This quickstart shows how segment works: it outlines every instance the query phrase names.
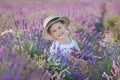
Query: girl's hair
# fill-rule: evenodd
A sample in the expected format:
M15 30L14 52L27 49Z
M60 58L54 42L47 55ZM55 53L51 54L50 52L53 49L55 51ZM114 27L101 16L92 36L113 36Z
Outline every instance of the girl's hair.
M50 28L54 23L53 23L47 30L48 33L51 34L50 29ZM55 22L55 23L60 22L63 24L64 24L64 21L60 20L58 21Z

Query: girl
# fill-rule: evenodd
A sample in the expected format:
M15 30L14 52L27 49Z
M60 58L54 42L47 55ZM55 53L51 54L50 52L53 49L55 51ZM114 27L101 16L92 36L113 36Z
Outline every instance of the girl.
M62 57L67 58L71 55L72 49L73 48L77 50L80 50L78 45L76 41L69 36L68 35L68 31L67 29L70 23L70 21L67 17L56 15L52 15L48 17L44 20L43 24L44 28L42 36L43 38L49 40L53 40L52 46L50 47L50 51L51 59L54 60L58 60L59 62L61 56L62 58L62 59L64 58Z

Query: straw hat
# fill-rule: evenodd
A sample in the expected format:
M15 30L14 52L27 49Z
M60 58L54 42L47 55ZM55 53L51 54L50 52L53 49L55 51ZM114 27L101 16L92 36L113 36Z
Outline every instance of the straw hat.
M65 26L69 26L70 22L70 21L67 17L63 16L56 15L52 15L48 17L44 20L43 25L44 29L42 35L43 38L48 40L52 40L53 39L52 36L51 37L47 31L48 28L54 23L61 20L67 25Z

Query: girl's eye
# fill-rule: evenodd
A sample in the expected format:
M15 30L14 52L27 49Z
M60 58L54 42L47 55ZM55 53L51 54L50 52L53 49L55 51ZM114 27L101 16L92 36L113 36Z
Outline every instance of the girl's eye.
M53 33L57 31L55 30L52 31Z
M61 26L59 26L58 29L61 29Z

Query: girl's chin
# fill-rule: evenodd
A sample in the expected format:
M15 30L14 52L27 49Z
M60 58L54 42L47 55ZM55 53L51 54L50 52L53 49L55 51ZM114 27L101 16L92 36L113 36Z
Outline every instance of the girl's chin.
M58 37L58 39L65 39L67 37L65 36L62 36Z

